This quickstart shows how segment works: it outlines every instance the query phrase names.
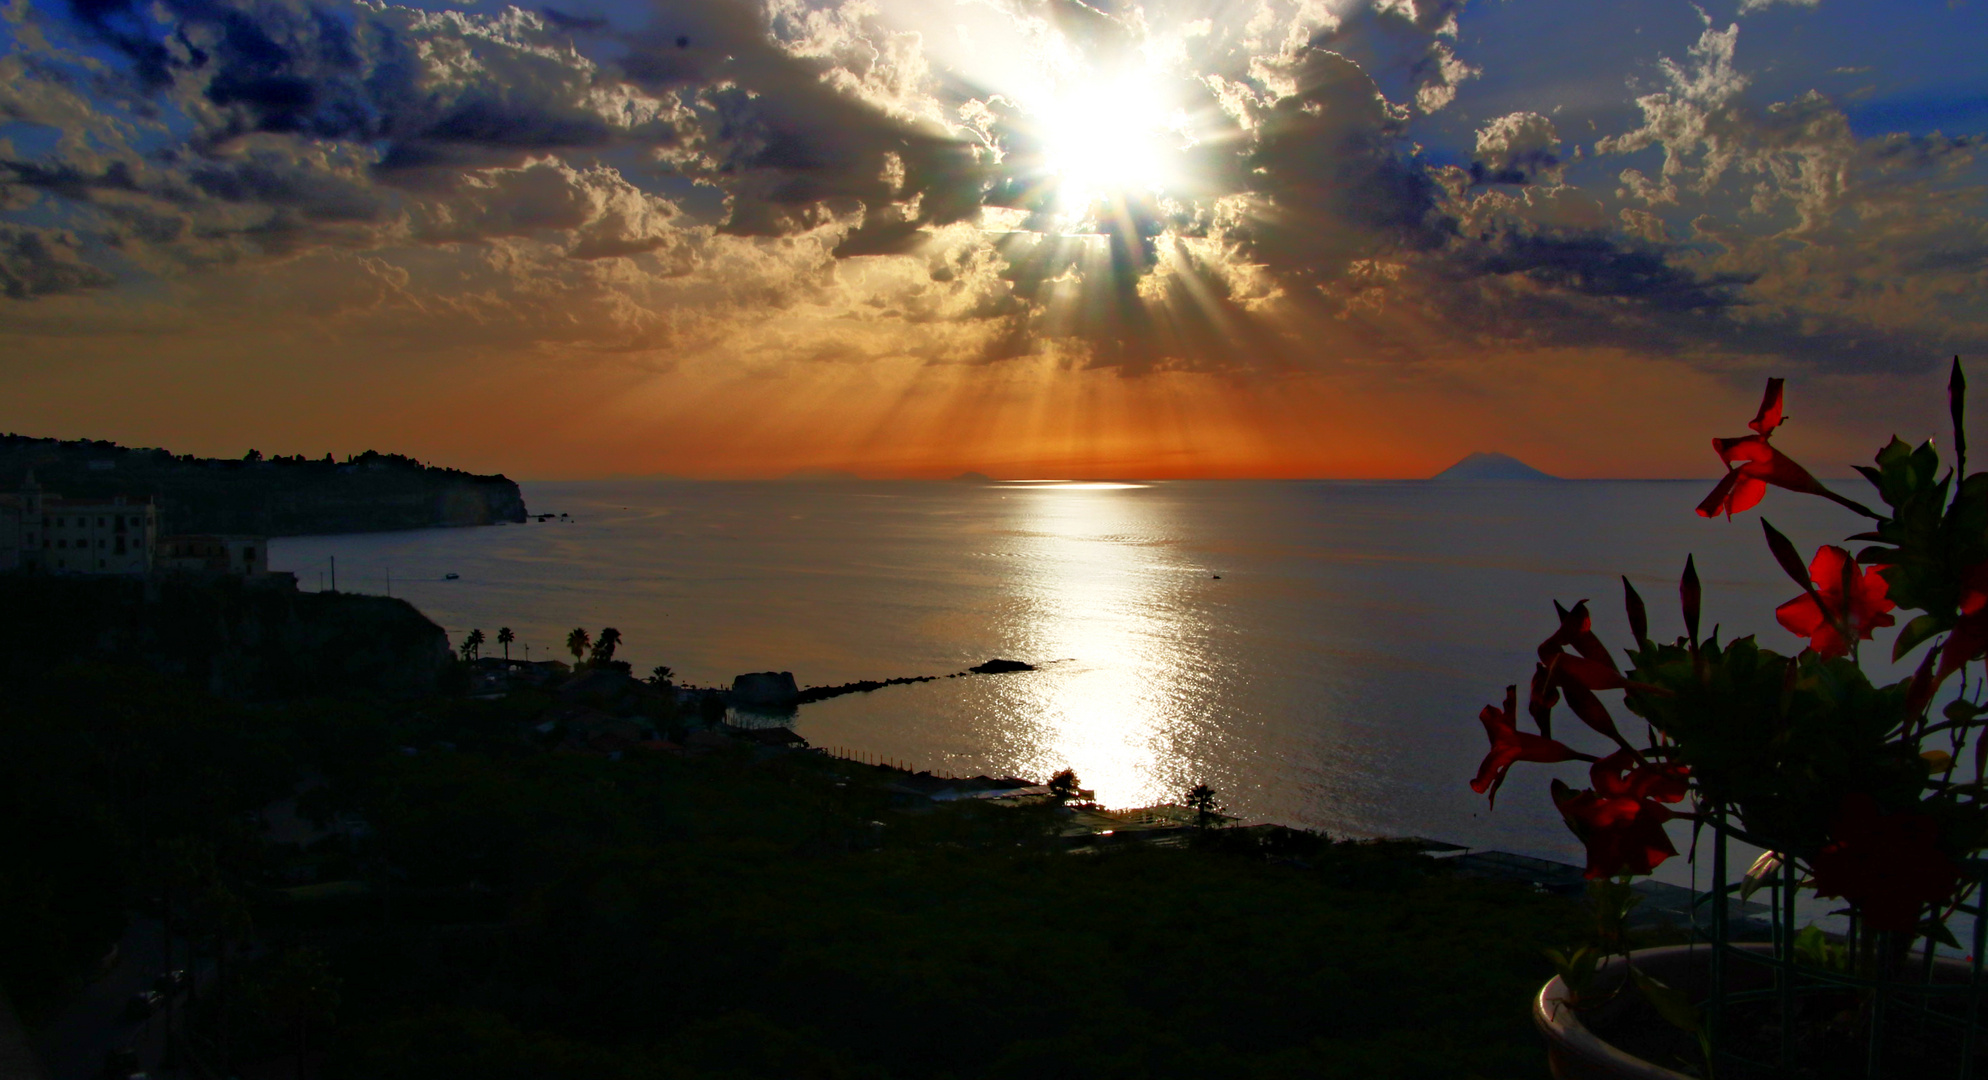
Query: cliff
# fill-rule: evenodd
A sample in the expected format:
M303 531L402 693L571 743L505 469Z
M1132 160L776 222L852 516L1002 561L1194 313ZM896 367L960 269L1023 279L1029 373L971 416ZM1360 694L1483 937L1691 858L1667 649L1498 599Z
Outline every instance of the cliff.
M224 577L142 580L120 577L81 577L0 573L0 610L10 613L0 624L0 672L9 682L75 662L135 663L165 674L187 677L216 695L241 700L275 700L303 697L407 698L435 693L450 668L450 648L444 631L403 600L354 594L306 593Z
M524 521L526 510L517 484L505 477L428 466L405 456L372 452L343 460L290 457L263 458L253 451L242 459L206 459L155 449L133 449L102 441L65 441L0 434L0 491L17 491L30 468L44 490L76 499L117 495L157 499L164 533L244 533L273 536L393 530Z

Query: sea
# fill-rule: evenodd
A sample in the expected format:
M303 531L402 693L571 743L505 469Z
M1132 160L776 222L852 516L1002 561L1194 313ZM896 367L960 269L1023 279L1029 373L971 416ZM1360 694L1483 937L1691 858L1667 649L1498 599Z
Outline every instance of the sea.
M1711 481L1417 482L1262 481L722 482L628 479L523 484L529 511L554 518L501 526L276 539L270 566L296 573L302 586L405 597L456 639L482 628L493 656L500 626L516 634L512 657L565 659L569 630L616 628L638 675L667 664L681 683L727 687L737 673L788 670L802 687L960 672L994 657L1025 661L1037 670L893 686L805 705L787 722L817 747L940 773L1045 778L1068 767L1101 803L1122 808L1178 801L1191 785L1207 783L1228 815L1322 830L1335 837L1416 836L1579 863L1582 853L1547 797L1550 776L1586 787L1582 765L1516 766L1494 807L1467 787L1487 744L1477 713L1529 678L1537 644L1557 627L1553 604L1589 600L1599 635L1614 648L1628 645L1622 577L1647 599L1654 637L1681 635L1676 582L1689 554L1704 581L1706 623L1792 653L1802 642L1775 624L1773 608L1799 592L1768 555L1759 522L1764 515L1807 552L1861 530L1860 519L1827 502L1774 490L1760 509L1727 522L1693 514ZM1555 731L1578 745L1587 733L1569 715ZM1662 874L1688 884L1682 858Z

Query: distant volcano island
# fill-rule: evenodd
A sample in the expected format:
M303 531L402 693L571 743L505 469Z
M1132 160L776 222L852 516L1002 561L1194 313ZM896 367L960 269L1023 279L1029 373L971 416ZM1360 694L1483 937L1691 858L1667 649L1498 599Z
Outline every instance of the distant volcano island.
M1492 452L1473 452L1431 478L1436 481L1551 481L1564 479L1543 472L1505 454Z

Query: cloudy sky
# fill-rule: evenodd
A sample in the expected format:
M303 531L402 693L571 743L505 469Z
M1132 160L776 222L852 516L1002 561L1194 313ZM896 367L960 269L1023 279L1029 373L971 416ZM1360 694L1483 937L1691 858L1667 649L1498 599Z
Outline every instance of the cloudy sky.
M525 477L650 473L758 477L810 466L877 475L1418 476L1485 448L1574 476L1706 476L1718 469L1707 440L1743 429L1766 374L1790 378L1784 447L1831 474L1891 433L1934 434L1946 359L1972 355L1988 388L1987 0L1151 0L563 0L551 7L329 0L0 0L0 429L215 454L389 451Z

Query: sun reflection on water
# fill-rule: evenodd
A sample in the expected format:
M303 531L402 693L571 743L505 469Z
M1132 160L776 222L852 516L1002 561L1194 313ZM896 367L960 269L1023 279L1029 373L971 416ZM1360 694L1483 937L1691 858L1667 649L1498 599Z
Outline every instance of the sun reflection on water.
M1147 485L1098 482L1017 485L1015 532L1028 572L1021 581L1014 630L1016 651L1048 661L1045 671L1004 682L998 701L1027 775L1045 776L1068 766L1106 806L1129 806L1177 800L1190 778L1193 749L1202 736L1191 702L1201 624L1188 583L1204 576L1155 525L1151 503L1136 493Z

